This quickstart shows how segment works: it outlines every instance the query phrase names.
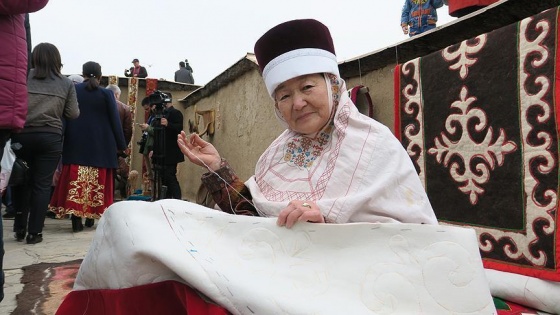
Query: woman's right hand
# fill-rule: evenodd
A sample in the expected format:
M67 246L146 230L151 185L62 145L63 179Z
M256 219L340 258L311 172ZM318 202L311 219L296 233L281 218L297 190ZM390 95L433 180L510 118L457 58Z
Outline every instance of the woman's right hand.
M198 134L194 133L189 136L182 130L178 137L177 143L180 149L185 156L193 163L200 166L208 168L210 170L215 171L220 168L221 160L219 153L212 144L203 140Z

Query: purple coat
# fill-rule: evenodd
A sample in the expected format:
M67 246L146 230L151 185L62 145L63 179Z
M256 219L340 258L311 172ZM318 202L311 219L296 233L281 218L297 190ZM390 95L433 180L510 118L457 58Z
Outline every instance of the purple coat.
M26 121L27 109L27 90L26 86L27 76L27 66L28 62L26 33L24 23L25 17L25 13L34 12L43 8L48 2L48 0L0 0L0 40L2 52L0 56L0 129L22 129Z

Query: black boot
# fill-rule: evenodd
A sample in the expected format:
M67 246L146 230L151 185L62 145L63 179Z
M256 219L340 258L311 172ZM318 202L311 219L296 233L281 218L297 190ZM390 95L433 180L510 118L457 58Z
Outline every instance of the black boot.
M95 222L93 218L86 218L85 222L85 226L89 228L89 227L93 227L94 223Z
M26 240L27 244L36 244L42 242L43 238L42 237L42 233L31 233L27 236Z
M82 219L83 218L73 215L71 217L72 222L72 226L73 232L79 232L83 230L83 226Z
M20 242L24 240L26 236L26 230L24 229L16 229L15 232L14 236L18 242Z

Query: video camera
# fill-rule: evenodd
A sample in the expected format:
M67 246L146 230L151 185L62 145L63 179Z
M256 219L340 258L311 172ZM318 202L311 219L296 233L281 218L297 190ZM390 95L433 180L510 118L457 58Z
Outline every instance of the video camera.
M173 102L172 101L171 96L165 93L158 90L157 90L148 96L148 100L150 105L162 105Z

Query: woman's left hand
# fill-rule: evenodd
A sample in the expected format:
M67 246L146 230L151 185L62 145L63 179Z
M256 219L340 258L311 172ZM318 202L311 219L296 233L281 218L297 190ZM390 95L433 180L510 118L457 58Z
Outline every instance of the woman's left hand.
M295 223L299 221L319 223L325 223L324 217L315 202L298 200L294 200L289 203L287 207L281 211L278 217L277 221L277 225L281 226L285 226L290 229Z

